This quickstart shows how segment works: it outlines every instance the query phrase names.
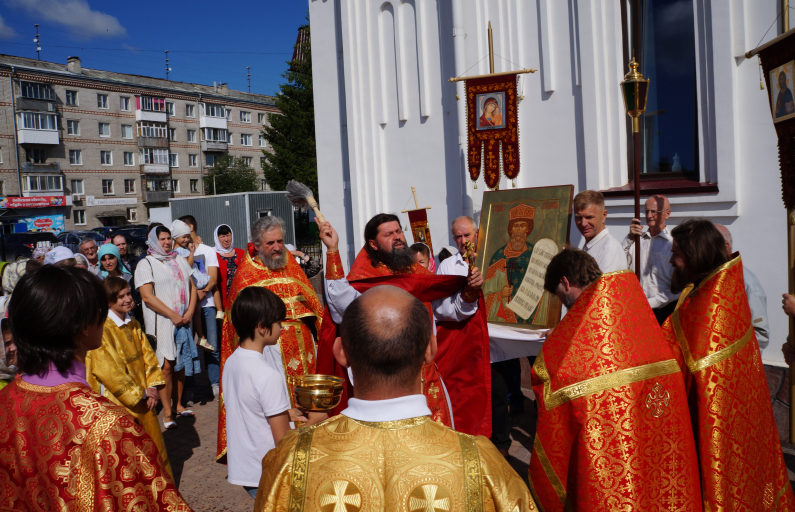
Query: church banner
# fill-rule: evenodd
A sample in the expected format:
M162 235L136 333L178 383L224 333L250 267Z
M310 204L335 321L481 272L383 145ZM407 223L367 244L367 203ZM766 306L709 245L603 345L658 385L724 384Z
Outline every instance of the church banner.
M476 182L483 168L485 184L491 189L498 187L501 172L509 179L514 179L518 176L520 168L517 89L517 74L510 74L466 80L467 121L468 129L468 167L471 179Z
M407 211L413 237L414 243L424 243L430 248L431 254L433 254L433 250L426 209L416 209Z
M552 257L568 244L572 210L573 185L491 191L484 192L477 251L476 266L481 269L485 282L483 288L488 322L527 329L538 329L555 327L560 319L561 305L557 297L543 290L543 281L547 266Z

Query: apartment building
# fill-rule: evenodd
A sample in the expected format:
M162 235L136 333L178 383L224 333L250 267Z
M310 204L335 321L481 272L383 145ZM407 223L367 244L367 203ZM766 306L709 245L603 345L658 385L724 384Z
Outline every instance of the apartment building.
M267 114L277 112L273 97L231 90L224 84L208 86L84 68L78 57L69 57L68 63L60 64L0 54L0 197L41 198L0 201L0 221L6 231L22 231L25 221L30 230L34 218L55 216L52 223L43 218L36 226L64 226L68 230L147 222L149 208L167 205L169 198L203 195L202 178L222 155L241 157L261 174L262 150L269 150L261 134L261 127L267 124ZM268 189L263 176L260 180L261 189Z

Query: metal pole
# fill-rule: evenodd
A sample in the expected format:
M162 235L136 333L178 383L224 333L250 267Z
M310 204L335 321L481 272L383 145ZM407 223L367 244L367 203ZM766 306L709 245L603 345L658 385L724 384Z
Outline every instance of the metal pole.
M247 66L247 74L248 86L248 90L249 94L251 92L250 85L250 66Z
M641 158L640 117L632 117L633 128L634 150L634 196L635 218L640 219L640 178ZM640 282L641 277L640 264L640 235L635 235L635 270L636 276Z
M36 28L36 36L34 40L37 46L36 48L37 54L37 60L40 60L40 50L41 50L39 33L38 30L39 24L33 24Z
M489 20L488 27L488 34L489 56L489 73L492 74L494 73L494 62L493 41L493 37L492 28Z

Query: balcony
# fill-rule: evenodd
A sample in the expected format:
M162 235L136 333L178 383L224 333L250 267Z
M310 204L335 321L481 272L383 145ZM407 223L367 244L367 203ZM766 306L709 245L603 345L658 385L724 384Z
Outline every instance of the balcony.
M201 151L220 151L224 152L227 151L227 142L215 141L201 141Z
M166 137L144 137L138 136L138 147L164 148L169 148L169 142Z
M19 144L34 144L55 145L59 145L59 132L56 130L46 130L23 128L18 128L18 140Z
M36 163L26 161L21 163L21 172L25 174L61 174L60 164L58 162Z
M19 96L16 100L17 109L25 111L34 111L57 112L57 106L54 102L54 100L39 99L27 98Z
M169 166L166 164L140 164L140 170L141 174L158 174L160 175L165 174L169 174Z
M138 109L136 112L136 121L147 121L164 123L167 122L167 115L165 111L149 111Z
M172 191L144 191L144 203L167 203L172 196Z
M200 124L200 128L218 128L226 130L227 128L227 119L224 117L215 117L205 116L201 115L199 120Z

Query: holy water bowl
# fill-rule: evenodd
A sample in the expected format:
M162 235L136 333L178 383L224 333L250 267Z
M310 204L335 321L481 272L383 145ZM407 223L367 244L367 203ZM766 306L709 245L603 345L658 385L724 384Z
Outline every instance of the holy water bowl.
M305 376L290 377L290 382L294 388L294 394L296 406L302 409L309 411L325 412L330 410L337 406L340 402L343 389L343 381L340 377L325 375L303 375Z

